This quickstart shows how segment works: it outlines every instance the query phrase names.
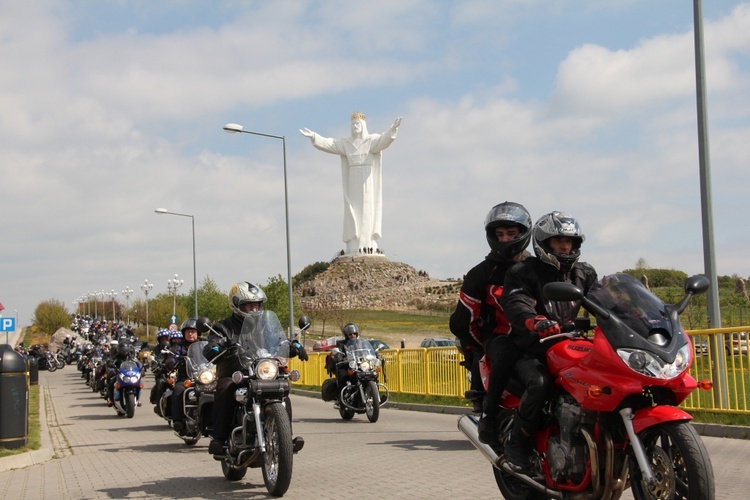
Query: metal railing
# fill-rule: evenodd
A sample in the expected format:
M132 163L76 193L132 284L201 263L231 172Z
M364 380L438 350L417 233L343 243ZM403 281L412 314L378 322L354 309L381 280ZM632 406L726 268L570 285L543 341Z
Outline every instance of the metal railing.
M750 340L750 327L737 327L688 331L696 354L690 373L696 380L725 378L728 390L728 401L723 405L712 391L695 391L680 405L687 409L700 409L731 413L750 414L750 403L748 399L750 387L750 352L747 345ZM454 397L462 401L469 386L465 368L459 364L464 359L455 347L392 349L380 351L384 361L382 380L388 385L390 392L416 395ZM302 363L296 357L290 361L290 368L300 370L301 378L294 384L319 387L328 376L325 369L326 352L309 352L309 361ZM723 352L725 370L721 372L716 368L722 364L716 362L719 351Z

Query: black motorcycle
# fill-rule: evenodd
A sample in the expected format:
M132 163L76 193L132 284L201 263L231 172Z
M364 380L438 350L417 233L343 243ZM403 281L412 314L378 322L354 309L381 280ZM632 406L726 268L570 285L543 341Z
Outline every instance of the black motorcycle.
M187 445L192 445L198 442L201 436L209 436L213 428L212 415L213 402L217 383L215 366L204 357L203 350L207 341L198 341L190 344L185 360L188 377L184 382L185 388L183 395L183 400L185 420L185 428L184 435L179 435Z
M236 402L231 432L226 453L221 457L222 471L227 480L236 481L244 477L248 467L261 467L265 486L271 495L283 496L291 484L294 448L301 449L303 440L293 441L290 416L286 407L291 381L298 380L301 374L296 370L289 371L287 366L290 350L290 343L276 314L271 311L262 311L257 316L246 318L240 334L230 340L231 344L214 361L220 356L235 356L242 368L231 376L236 387L234 398ZM211 329L207 318L198 318L198 330L204 333Z
M342 365L346 367L349 374L345 384L335 399L330 397L331 386L338 386L333 379L328 379L323 388L323 400L334 399L342 419L349 420L356 414L366 414L369 421L373 423L378 420L380 407L388 400L389 394L387 386L378 382L379 375L382 370L382 360L367 339L355 338L347 341L343 352L336 347L331 354L331 362L328 363L333 374L338 371L337 367Z

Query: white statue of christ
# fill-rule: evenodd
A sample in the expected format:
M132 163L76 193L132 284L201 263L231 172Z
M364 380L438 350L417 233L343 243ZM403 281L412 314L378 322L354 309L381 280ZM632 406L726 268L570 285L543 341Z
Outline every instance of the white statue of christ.
M346 255L369 254L379 253L377 242L382 236L382 152L395 140L402 117L397 118L389 130L381 134L368 134L365 115L356 112L351 115L351 137L338 139L326 138L306 128L299 130L302 134L310 139L314 147L327 153L340 155L341 163L344 209L343 240L346 244Z

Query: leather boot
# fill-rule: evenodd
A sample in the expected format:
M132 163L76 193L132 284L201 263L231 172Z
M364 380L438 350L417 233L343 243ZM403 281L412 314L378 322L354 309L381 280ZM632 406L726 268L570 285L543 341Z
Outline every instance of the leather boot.
M513 428L508 441L504 449L504 456L510 468L519 473L528 473L531 469L531 460L533 453L533 437L534 430L532 426L528 425L517 415L514 417Z
M479 419L478 430L478 438L481 443L492 445L499 444L498 435L498 425L496 417L483 413Z

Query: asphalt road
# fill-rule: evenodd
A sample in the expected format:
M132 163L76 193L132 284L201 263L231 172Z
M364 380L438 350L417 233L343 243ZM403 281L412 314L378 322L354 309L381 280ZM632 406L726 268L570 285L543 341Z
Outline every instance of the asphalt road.
M191 498L268 498L259 469L250 469L243 480L233 483L223 478L220 466L207 452L208 439L203 439L193 447L185 446L152 410L146 400L133 419L121 418L84 384L73 366L53 373L40 372L40 385L46 401L49 441L55 457L37 464L0 472L0 499ZM293 431L306 439L306 447L295 457L292 483L284 499L397 498L469 499L500 498L490 466L456 428L456 415L387 409L382 409L379 422L372 424L362 415L348 422L342 421L329 402L293 394ZM745 499L750 488L750 476L744 472L750 460L750 441L703 437L713 461L719 499ZM9 467L8 458L0 460L0 471Z

